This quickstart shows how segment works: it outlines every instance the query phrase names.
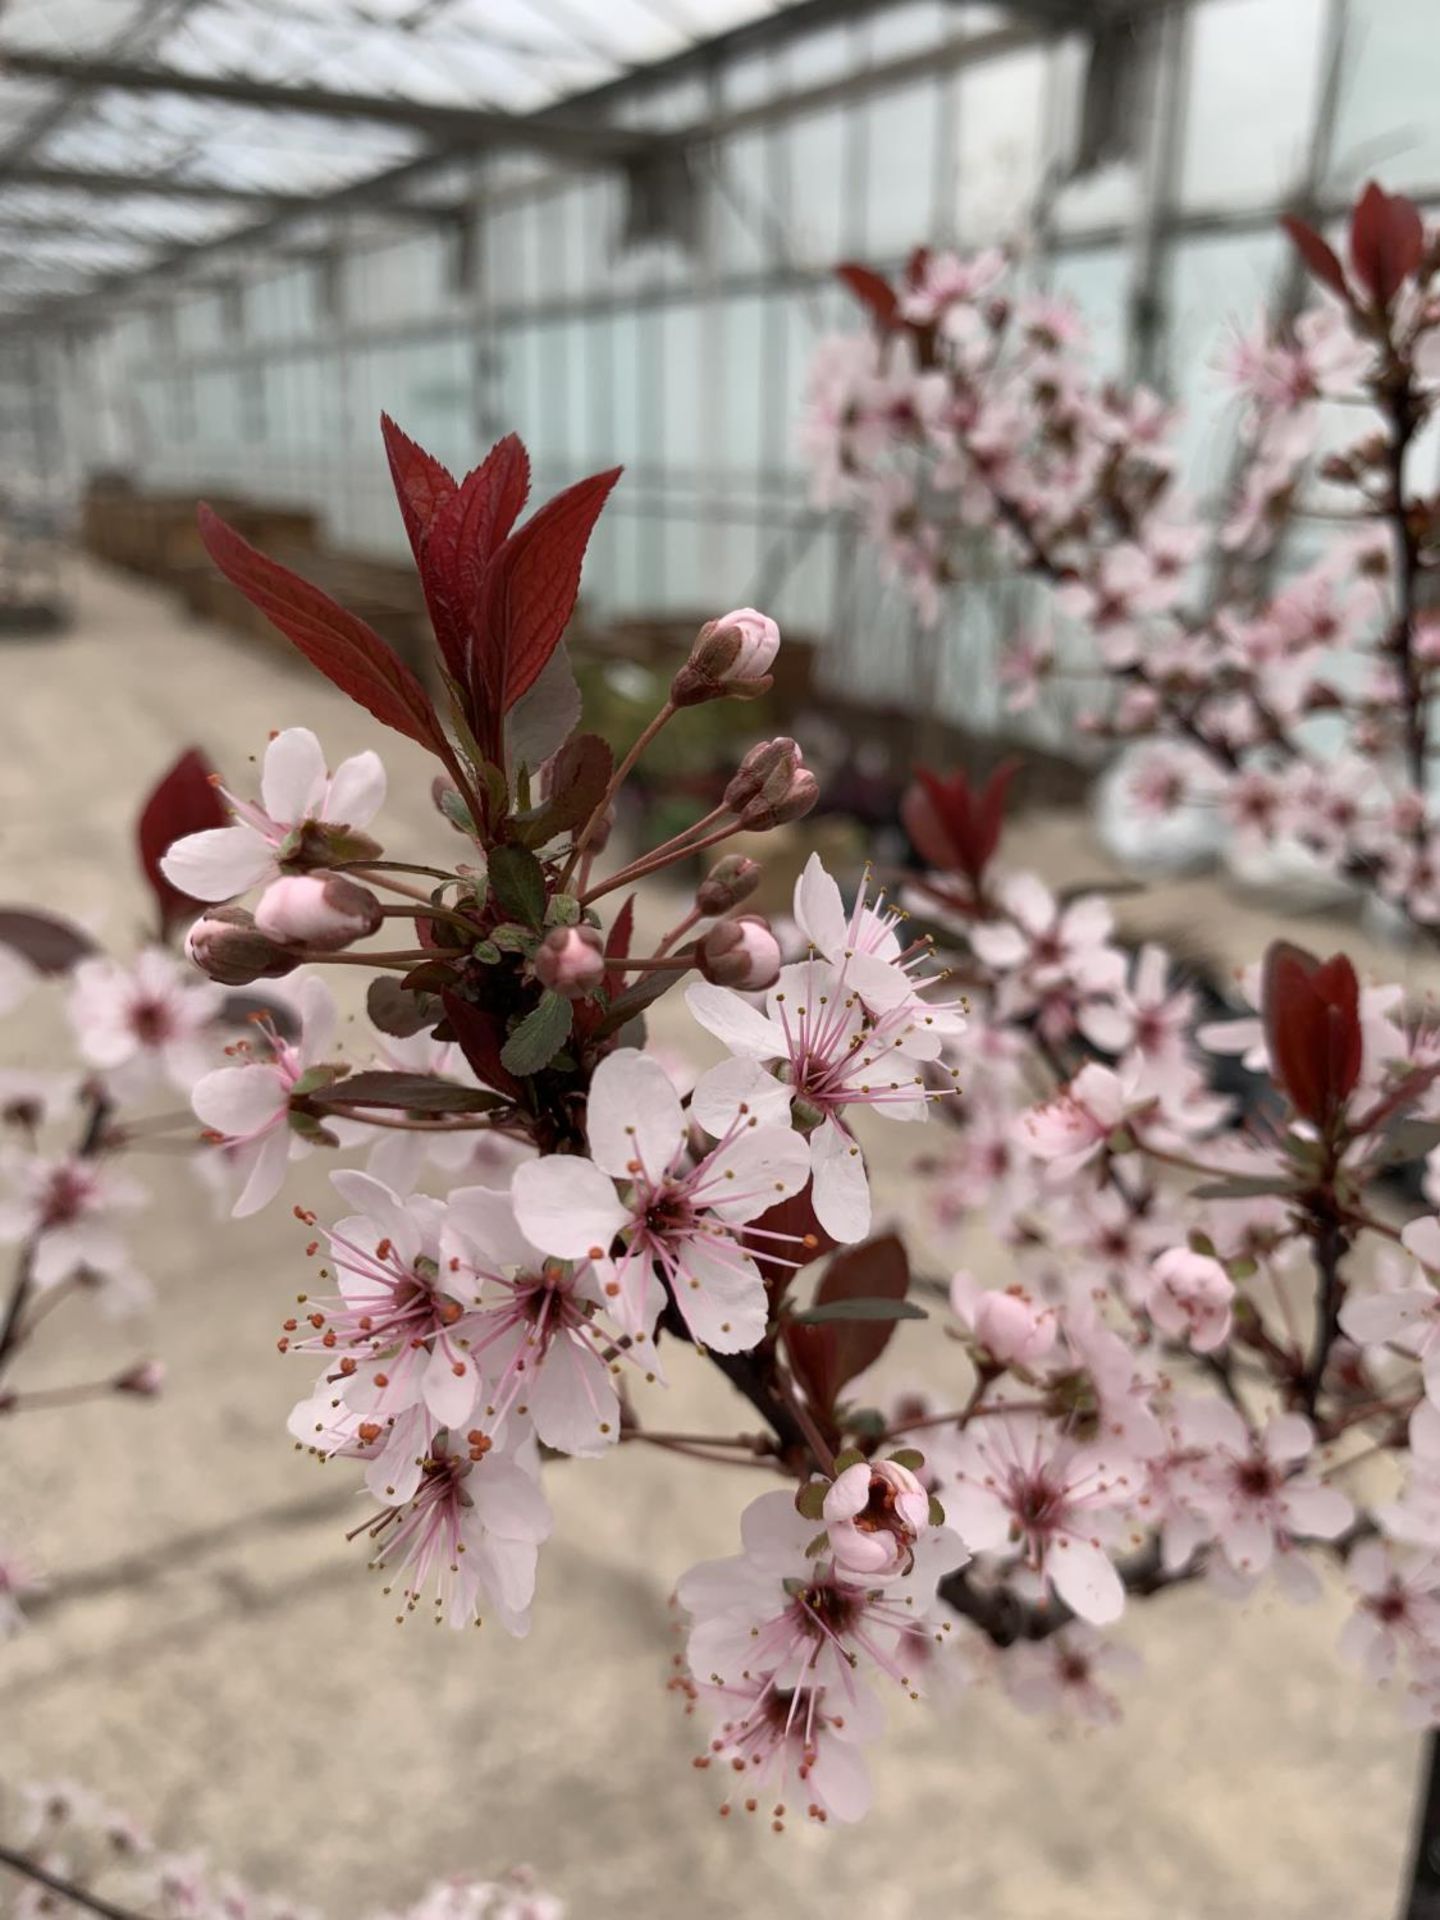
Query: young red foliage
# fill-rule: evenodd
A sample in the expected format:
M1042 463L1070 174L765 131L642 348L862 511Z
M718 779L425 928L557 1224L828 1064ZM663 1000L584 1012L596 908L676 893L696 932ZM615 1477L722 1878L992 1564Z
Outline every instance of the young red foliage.
M867 266L853 262L843 262L835 268L836 276L866 309L881 330L889 330L897 323L899 302L895 291L883 277Z
M844 1387L878 1359L895 1333L896 1320L855 1320L821 1324L783 1323L783 1333L787 1354L813 1405L828 1415ZM905 1300L910 1286L910 1267L904 1244L895 1234L886 1234L840 1251L832 1259L816 1291L813 1304L818 1307L845 1300Z
M260 553L203 502L197 511L201 537L212 559L229 580L332 682L380 721L453 764L453 755L431 701L417 677L372 628L294 572Z
M160 910L162 934L167 934L174 923L199 911L202 903L179 890L161 871L160 862L175 840L190 834L227 826L230 814L217 788L215 771L199 749L191 748L182 753L154 787L143 806L135 827L140 864Z
M476 585L470 629L470 650L464 682L473 704L475 732L483 747L498 750L504 716L533 684L557 648L576 604L584 555L597 518L622 470L614 468L581 480L551 499L495 550Z
M1322 962L1315 956L1284 941L1272 944L1265 957L1262 984L1262 1018L1273 1074L1298 1114L1325 1132L1332 1128L1360 1075L1363 1057L1358 981L1352 963L1342 953Z
M1311 274L1343 299L1350 299L1343 265L1332 247L1316 230L1297 217L1283 216L1281 223Z
M1416 205L1403 195L1391 195L1373 181L1368 183L1352 213L1349 251L1356 278L1381 308L1387 308L1405 280L1417 270L1424 253L1424 226Z
M908 790L902 802L902 820L914 845L923 858L938 870L962 872L977 895L982 891L985 872L998 846L1009 788L1020 763L1010 760L997 767L983 787L975 791L963 769L945 779L927 768L916 768L916 785Z

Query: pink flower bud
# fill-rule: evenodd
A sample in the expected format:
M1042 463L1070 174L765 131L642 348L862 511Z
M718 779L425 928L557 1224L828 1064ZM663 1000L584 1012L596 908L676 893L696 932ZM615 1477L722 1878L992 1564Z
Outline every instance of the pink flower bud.
M703 915L714 916L729 912L752 894L759 884L762 872L760 863L743 856L733 854L724 857L716 863L697 890L695 901L697 910Z
M225 986L242 986L262 978L278 978L290 973L301 963L299 957L260 931L248 911L234 907L212 908L191 926L185 941L186 953L195 965L213 980Z
M162 1392L165 1382L165 1367L159 1359L151 1358L137 1362L116 1376L111 1384L114 1390L142 1397L156 1397Z
M704 625L697 637L686 665L675 675L669 696L675 706L688 706L719 697L753 698L768 690L772 683L770 672L780 644L779 628L770 617L752 608L740 608Z
M962 1270L953 1275L950 1291L951 1306L961 1321L969 1327L978 1345L995 1360L1005 1365L1030 1366L1042 1358L1054 1344L1056 1329L1056 1311L1036 1301L1019 1288L996 1290L982 1288L968 1271Z
M379 901L368 889L340 874L286 875L270 884L258 903L254 917L259 931L278 941L328 952L337 951L375 933L383 922Z
M543 986L571 1000L579 1000L599 986L606 972L603 942L597 930L588 926L553 927L542 942L533 959L533 972Z
M1170 1338L1187 1342L1196 1353L1210 1353L1222 1346L1230 1334L1235 1287L1224 1267L1214 1258L1182 1245L1161 1253L1151 1265L1151 1287L1145 1301L1145 1307L1156 1327Z
M710 982L744 991L757 991L772 985L779 975L782 957L780 945L766 921L758 916L743 916L719 922L700 942L697 951L697 965L704 978Z
M857 1574L884 1576L906 1572L913 1562L915 1541L929 1525L930 1497L914 1473L893 1460L858 1462L838 1475L824 1497L823 1512L832 1553L838 1565Z

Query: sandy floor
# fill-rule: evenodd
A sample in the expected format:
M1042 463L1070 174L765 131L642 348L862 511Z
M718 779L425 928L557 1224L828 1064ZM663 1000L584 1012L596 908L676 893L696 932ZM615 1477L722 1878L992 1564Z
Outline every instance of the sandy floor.
M1386 1920L1400 1870L1417 1746L1389 1702L1351 1679L1335 1656L1341 1596L1302 1612L1267 1601L1233 1613L1195 1593L1132 1610L1124 1636L1145 1660L1121 1729L1070 1738L1017 1715L992 1688L902 1713L877 1757L877 1809L858 1832L771 1834L716 1819L711 1784L689 1768L696 1733L666 1694L670 1582L697 1557L732 1551L738 1510L760 1475L678 1464L642 1448L549 1474L557 1521L530 1640L398 1628L355 1549L343 1543L351 1485L292 1452L283 1425L301 1375L276 1356L273 1339L302 1265L299 1228L282 1210L218 1229L204 1195L183 1178L136 1235L158 1302L134 1342L166 1359L174 1387L158 1405L99 1405L15 1420L0 1435L0 1517L56 1571L56 1591L30 1632L0 1647L0 1779L66 1772L123 1802L176 1846L200 1845L249 1878L347 1915L414 1893L431 1873L531 1859L582 1920L862 1915L868 1920L951 1914L998 1920ZM198 740L237 778L272 726L313 724L333 760L375 740L367 720L311 675L179 622L163 599L77 569L82 621L63 643L0 649L0 894L47 901L126 942L138 920L128 828L134 798L182 743ZM1274 919L1193 882L1148 910L1221 946L1258 948ZM391 847L419 851L440 831L423 800L421 755L389 735ZM724 1388L693 1365L676 1367L665 1423L689 1427L727 1418ZM72 1374L82 1349L114 1353L114 1330L60 1327L28 1364L31 1382ZM5 1063L44 1061L55 1013L46 1005L0 1032ZM1039 860L1072 877L1090 855L1071 828L1029 832ZM900 1218L913 1204L893 1142L880 1169L882 1212ZM321 1198L324 1167L313 1159L296 1172L293 1197Z

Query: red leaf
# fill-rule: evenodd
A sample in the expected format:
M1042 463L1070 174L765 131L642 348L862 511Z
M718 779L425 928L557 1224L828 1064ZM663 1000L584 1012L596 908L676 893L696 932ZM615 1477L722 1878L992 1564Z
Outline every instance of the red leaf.
M897 323L899 302L895 291L882 276L862 264L846 262L835 267L836 276L866 309L881 329L888 330Z
M908 257L905 269L906 285L913 289L921 285L928 270L932 255L932 249L927 245L922 244L915 247Z
M213 768L197 748L184 751L150 793L137 820L136 834L140 863L159 906L162 931L167 932L174 921L199 910L202 903L183 893L161 872L160 861L174 841L186 835L227 825L230 815L217 789Z
M783 1336L788 1354L814 1405L828 1415L844 1386L878 1360L895 1332L896 1321L834 1321L819 1326L783 1322ZM831 1261L815 1293L814 1306L850 1299L905 1299L910 1285L909 1261L902 1242L891 1233L840 1251Z
M441 997L447 1022L468 1062L484 1085L516 1097L521 1093L520 1083L504 1065L500 1056L506 1035L495 1016L448 991L443 991Z
M1403 195L1389 195L1373 181L1367 185L1353 211L1350 232L1350 254L1355 273L1380 307L1387 307L1405 280L1418 268L1424 253L1424 227L1416 205Z
M597 518L622 470L617 467L581 480L551 499L499 548L482 584L474 619L471 661L466 683L481 722L492 733L509 710L534 682L557 647L575 607L584 555Z
M605 946L606 959L624 960L628 958L633 933L635 897L632 893L626 899L612 924ZM613 969L606 972L605 992L612 1001L624 989L624 970Z
M63 918L30 908L0 908L0 943L17 951L35 969L45 976L68 973L79 961L99 952L99 947L87 932Z
M439 506L425 532L417 558L436 636L452 678L465 685L476 600L485 571L525 504L529 489L529 455L516 435L499 440L487 456Z
M1343 299L1348 299L1348 290L1343 266L1333 249L1317 231L1296 216L1285 215L1280 222L1311 274Z
M1358 1081L1363 1059L1363 1038L1360 1024L1358 980L1351 962L1342 953L1322 963L1317 957L1287 942L1275 942L1265 956L1262 984L1262 1018L1273 1075L1299 1114L1323 1130L1333 1124Z
M906 1299L910 1282L909 1260L903 1244L895 1234L886 1234L838 1252L831 1261L816 1292L814 1302L817 1306L845 1299ZM839 1383L841 1387L872 1365L888 1345L898 1323L894 1321L853 1321L831 1323L839 1346Z
M377 719L449 762L452 756L435 710L419 680L368 624L339 606L330 597L285 567L261 554L202 502L197 513L201 537L212 559L231 582L331 681Z
M1009 787L1020 765L1012 759L999 765L977 795L963 770L958 770L947 781L926 768L916 768L916 784L908 790L901 804L902 821L917 851L934 867L963 873L977 895L982 891L985 872L998 846Z
M456 491L456 482L448 470L405 434L387 414L381 413L381 430L393 483L414 557L419 567L424 535L444 501Z

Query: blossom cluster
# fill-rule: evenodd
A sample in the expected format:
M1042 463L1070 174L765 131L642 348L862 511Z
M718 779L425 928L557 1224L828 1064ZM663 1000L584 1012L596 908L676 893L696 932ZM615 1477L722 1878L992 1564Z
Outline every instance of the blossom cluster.
M1425 586L1440 557L1440 525L1418 469L1419 441L1440 400L1440 250L1413 203L1371 184L1350 217L1348 263L1298 219L1285 224L1318 290L1318 303L1235 338L1223 362L1241 407L1234 493L1219 518L1185 492L1177 454L1177 412L1145 387L1126 392L1089 371L1083 318L1065 300L1021 289L1019 264L997 249L969 258L919 249L898 286L858 266L840 272L869 310L871 329L822 342L812 364L804 437L817 499L855 515L891 575L933 627L982 540L1019 574L1043 584L1043 614L1011 646L1001 668L1013 710L1031 705L1048 677L1099 677L1108 699L1081 716L1094 736L1138 745L1126 763L1122 800L1135 821L1218 820L1241 859L1273 848L1342 886L1375 894L1424 930L1440 925L1437 851L1428 776L1438 637ZM1297 548L1315 557L1276 569Z
M201 1852L162 1849L135 1820L86 1789L68 1781L27 1783L4 1796L0 1842L5 1850L0 1869L0 1912L17 1920L39 1920L72 1904L106 1913L144 1912L158 1920L320 1920L314 1908L251 1888L232 1874L215 1870ZM376 1920L564 1920L565 1904L541 1887L530 1869L517 1866L493 1881L465 1875L436 1882L412 1905L394 1914L377 1914Z
M1129 1596L1200 1578L1226 1598L1245 1598L1270 1577L1295 1601L1315 1597L1325 1554L1341 1557L1358 1601L1344 1643L1378 1681L1404 1674L1407 1712L1435 1724L1440 1647L1430 1596L1440 1575L1437 1460L1440 1220L1397 1212L1396 1166L1413 1160L1431 1206L1440 1198L1440 1029L1391 986L1363 987L1343 955L1324 961L1283 942L1233 984L1234 1017L1204 1019L1197 990L1157 944L1126 952L1102 895L1057 898L1035 875L993 869L1004 774L978 794L962 776L923 775L905 799L911 835L932 866L912 880L908 898L970 989L971 1019L950 1048L964 1091L940 1110L955 1137L922 1165L937 1221L951 1229L977 1216L1007 1243L1012 1277L995 1287L962 1270L949 1282L950 1310L970 1360L968 1396L948 1415L918 1400L893 1413L893 1432L926 1444L928 1480L975 1558L945 1586L946 1599L1005 1640L1048 1637L1071 1614L1094 1630L1114 1625ZM1232 1058L1248 1069L1247 1096L1215 1092L1215 1067ZM973 822L993 815L977 852Z

